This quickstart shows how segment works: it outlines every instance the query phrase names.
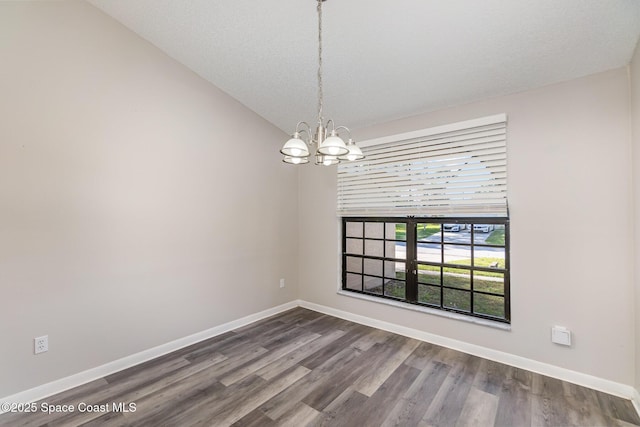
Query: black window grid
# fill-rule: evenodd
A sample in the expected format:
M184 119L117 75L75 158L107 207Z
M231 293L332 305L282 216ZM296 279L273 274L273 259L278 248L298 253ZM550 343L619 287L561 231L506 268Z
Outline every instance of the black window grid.
M405 264L406 271L406 259L387 256L388 247L387 242L399 243L406 243L406 239L391 239L386 237L386 226L391 223L384 220L373 220L368 218L365 220L351 220L347 222L357 223L362 222L362 228L360 237L352 236L347 236L346 229L346 222L343 228L343 243L348 239L354 239L362 242L362 254L346 253L346 242L343 248L343 260L347 257L356 258L360 258L360 273L346 271L346 273L354 274L358 274L362 276L360 283L360 292L375 295L381 295L391 299L404 300L404 298L399 298L392 295L388 295L385 288L387 284L387 279L406 283L406 277L399 281L396 274L392 277L387 272L388 263L393 262L395 272L395 264L399 262ZM382 242L383 252L383 256L369 255L366 254L366 240L371 241ZM371 223L373 222L383 224L383 232L382 237L368 237L366 234L366 223ZM382 262L382 275L377 275L365 272L365 260L376 260ZM365 290L365 277L380 279L382 283L380 293ZM354 290L351 288L346 288L344 276L346 268L346 261L343 262L343 289Z
M343 221L343 289L384 298L392 299L429 307L502 322L510 323L509 239L509 220L505 218L396 218L392 217L376 218L363 217L359 218L345 217ZM474 224L504 226L504 244L476 242ZM504 267L490 267L475 265L476 249L504 249ZM463 224L469 226L469 241L464 243L445 240L444 224ZM461 248L469 248L470 260L468 265L445 262L445 246ZM439 262L417 259L418 244L432 244L439 245L440 258ZM419 240L417 234L417 224L439 224L439 240ZM479 301L483 298L502 298L502 315L489 314L485 311L479 310ZM451 269L468 272L469 284L468 288L453 286L446 283L447 271L451 274ZM479 288L475 285L490 276L482 276L481 272L497 274L502 287L502 293ZM457 293L468 294L468 308L453 307L445 303L445 296L449 293ZM435 284L420 281L420 266L427 266L439 269L439 283ZM387 224L405 224L406 234L405 239L392 239L387 237ZM428 290L436 287L439 292L438 303L419 300L418 296L421 285ZM390 280L404 282L405 297L388 294L386 287ZM406 248L405 259L388 254L388 242L397 243L404 243ZM367 274L364 263L366 259L377 260L382 263L382 275ZM365 234L366 223L382 223L383 237L370 237ZM366 254L366 240L382 242L383 248L382 256ZM399 280L395 273L392 279L386 271L391 262L394 270L397 262L404 263L404 280ZM373 292L365 287L365 276L381 280L381 288L379 292ZM361 223L362 229L359 237L347 236L347 223ZM361 253L347 253L347 239L361 240ZM347 270L347 257L360 259L360 273ZM347 274L357 275L361 276L359 289L348 288Z

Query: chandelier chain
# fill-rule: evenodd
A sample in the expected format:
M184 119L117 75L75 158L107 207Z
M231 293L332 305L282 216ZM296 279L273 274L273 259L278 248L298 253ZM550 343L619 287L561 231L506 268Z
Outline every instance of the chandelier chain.
M318 11L318 70L317 74L318 80L318 124L322 124L323 120L323 91L322 68L322 4L323 0L318 0L317 13Z
M334 166L342 161L352 161L364 158L362 152L355 144L351 137L351 133L346 126L337 126L331 118L324 124L323 109L324 96L323 89L323 60L322 55L323 51L322 40L322 3L326 0L317 0L318 28L318 39L317 93L318 121L315 131L307 122L302 121L297 123L295 132L280 151L284 155L283 162L291 164L302 164L309 163L309 156L315 157L315 165ZM349 137L348 144L344 142L339 133L341 131L346 132ZM301 133L305 133L307 141L301 140ZM310 151L310 146L315 147L315 154Z

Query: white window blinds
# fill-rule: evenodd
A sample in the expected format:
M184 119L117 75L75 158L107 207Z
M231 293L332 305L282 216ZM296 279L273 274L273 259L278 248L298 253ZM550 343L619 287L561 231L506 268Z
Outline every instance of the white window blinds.
M338 167L338 216L507 216L507 167L506 144L506 114L492 116L358 143L366 157L363 161L341 163Z

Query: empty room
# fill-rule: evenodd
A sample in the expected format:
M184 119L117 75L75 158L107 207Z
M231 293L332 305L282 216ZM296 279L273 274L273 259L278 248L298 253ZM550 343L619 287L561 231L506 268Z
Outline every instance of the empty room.
M0 426L640 426L640 0L489 0L483 1L365 0L17 0L0 2Z

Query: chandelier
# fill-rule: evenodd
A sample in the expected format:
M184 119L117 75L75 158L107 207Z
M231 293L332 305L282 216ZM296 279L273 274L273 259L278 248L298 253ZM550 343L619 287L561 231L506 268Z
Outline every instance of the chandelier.
M314 134L310 125L306 122L302 121L297 124L294 134L284 145L280 151L284 155L283 162L293 164L302 164L309 163L310 147L316 146L314 155L316 165L330 166L345 161L351 161L363 159L364 155L351 137L350 130L344 126L335 126L334 120L329 119L325 124L323 116L322 46L322 4L323 0L317 0L318 26L318 68L317 72L318 88L318 116L317 127ZM348 138L347 143L339 136L341 131L347 132Z

